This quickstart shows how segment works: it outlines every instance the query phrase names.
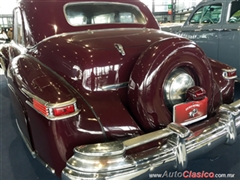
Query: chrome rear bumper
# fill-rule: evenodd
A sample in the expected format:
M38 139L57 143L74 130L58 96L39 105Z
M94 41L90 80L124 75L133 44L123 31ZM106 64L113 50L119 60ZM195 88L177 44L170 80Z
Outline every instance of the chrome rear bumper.
M174 123L169 124L165 129L160 130L140 136L121 142L120 141L82 146L76 147L74 150L74 155L68 160L67 165L62 172L62 180L85 179L131 179L150 172L156 169L159 170L165 170L173 167L179 170L186 169L188 160L205 153L221 144L232 144L236 141L237 135L240 130L240 100L238 100L229 105L222 105L219 110L218 117L218 122L215 123L205 128L201 131L197 133L193 133L187 128L178 124ZM167 142L164 146L157 147L134 154L126 155L125 152L130 149L140 146L149 142L163 138L167 138Z

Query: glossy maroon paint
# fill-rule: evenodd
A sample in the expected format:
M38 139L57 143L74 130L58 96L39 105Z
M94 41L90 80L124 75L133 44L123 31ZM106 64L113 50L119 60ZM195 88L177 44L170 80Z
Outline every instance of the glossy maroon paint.
M24 135L30 143L33 150L51 167L56 170L56 174L60 175L66 161L72 155L74 146L120 139L124 139L158 129L165 126L172 121L172 114L166 107L163 96L163 84L168 74L174 69L180 66L188 71L197 83L206 90L209 101L209 116L213 116L220 104L233 100L233 87L234 80L226 80L221 76L222 68L231 68L227 66L208 59L197 46L192 42L172 34L160 31L158 25L151 13L144 4L137 0L116 0L115 2L127 3L135 5L142 11L147 21L146 25L134 24L89 25L78 27L71 27L64 18L63 7L69 0L22 0L20 4L23 20L25 39L27 48L20 46L13 41L8 45L1 47L1 54L7 68L6 74L15 104L18 109L18 123ZM76 116L56 121L50 121L38 113L25 102L30 101L23 92L23 88L50 103L61 103L76 97L80 113ZM115 42L123 46L126 55L124 56L114 47ZM117 84L126 84L121 88L104 89ZM74 0L70 2L87 2ZM58 28L54 31L53 25ZM126 85L130 80L129 87ZM113 2L109 0L105 2Z

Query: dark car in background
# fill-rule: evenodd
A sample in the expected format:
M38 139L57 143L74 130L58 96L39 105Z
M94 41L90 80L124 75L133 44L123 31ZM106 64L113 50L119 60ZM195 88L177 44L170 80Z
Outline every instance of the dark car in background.
M6 77L16 117L16 123L22 137L32 155L38 158L50 171L63 179L131 179L160 169L175 168L179 170L186 168L188 160L208 151L223 143L233 144L236 140L240 125L240 100L234 101L234 85L237 77L235 68L209 58L196 43L180 36L161 31L158 24L146 5L138 0L96 0L92 1L82 0L22 0L14 10L13 23L13 41L0 45L0 63Z

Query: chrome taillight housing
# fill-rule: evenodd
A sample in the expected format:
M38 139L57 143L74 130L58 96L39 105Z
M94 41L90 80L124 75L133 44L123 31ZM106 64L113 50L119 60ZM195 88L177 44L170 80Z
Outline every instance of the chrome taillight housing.
M186 99L186 91L191 87L195 86L195 84L194 80L191 75L188 74L185 70L181 69L177 69L170 73L170 74L165 81L164 86L165 100L167 105L171 107L175 105L176 104L184 102Z
M58 120L71 117L77 115L80 111L77 107L76 103L76 99L74 98L68 101L59 103L50 103L34 95L28 91L24 89L22 89L23 92L28 95L31 100L32 101L26 101L26 103L39 113L45 117L50 120Z
M235 68L230 68L232 69L222 69L223 72L222 75L225 79L230 79L228 80L232 79L236 79L237 77L237 73Z

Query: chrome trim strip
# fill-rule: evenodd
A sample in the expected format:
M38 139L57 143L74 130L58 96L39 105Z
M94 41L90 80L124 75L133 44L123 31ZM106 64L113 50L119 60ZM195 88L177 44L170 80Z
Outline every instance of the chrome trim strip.
M231 68L233 69L222 69L223 73L222 74L223 77L228 80L235 79L237 78L237 75L230 77L227 76L227 73L230 72L236 72L237 71L236 68Z
M182 123L181 124L186 126L187 125L193 124L193 123L204 120L206 117L207 119L207 115L204 115L204 116L194 119L193 120Z
M229 3L228 6L227 10L227 14L225 18L226 18L225 21L228 22L230 18L231 11L232 7L232 5L231 1L227 2ZM223 5L223 7L224 7L224 6Z
M15 119L17 127L18 130L24 142L27 147L27 148L33 157L34 158L36 158L36 154L31 145L31 144L25 136L20 128L19 124L18 123L17 119Z
M46 168L53 174L55 173L55 170L48 165L45 161L38 156L31 146L31 144L30 143L22 132L17 121L17 118L16 120L16 124L20 134L24 142L27 147L27 148L31 154L33 158L38 160L41 164L44 164L42 165Z
M37 155L36 158L46 169L47 167L48 172L49 171L53 174L55 174L55 169L53 169L53 168L48 165L50 164L48 164L41 158Z
M125 88L128 87L128 83L130 82L124 82L122 83L114 84L102 86L101 89L106 90L104 91L109 90L116 90L121 88Z
M237 136L240 132L240 108L240 100L238 100L229 105L223 104L219 109L219 113L215 117L219 121L202 129L200 133L193 133L186 127L176 123L169 124L166 128L147 134L121 142L119 141L81 146L75 148L73 156L68 161L62 172L62 180L79 179L129 179L138 177L154 171L158 172L173 167L180 170L186 169L188 160L205 153L224 143L229 144L233 144L236 140ZM126 150L138 147L152 141L160 140L166 137L167 143L163 145L132 154L126 154Z
M223 72L223 77L228 80L236 79L237 78L237 74L236 76L228 77L226 76L226 72Z
M126 54L122 45L118 43L114 43L114 46L122 56L125 56Z
M126 150L134 148L143 144L145 144L153 141L156 140L160 139L165 138L173 134L173 133L174 132L169 129L163 129L162 131L158 131L150 133L140 136L124 141L123 143Z
M15 94L14 88L13 88L11 84L7 83L9 84L7 84L9 89Z
M44 105L50 108L56 108L66 106L72 104L76 102L76 100L77 99L73 98L71 100L61 103L50 103L34 95L25 89L23 88L20 90L29 96L28 97L36 99L38 101Z
M222 69L222 71L229 72L236 72L238 70L236 68L232 68L230 69Z

